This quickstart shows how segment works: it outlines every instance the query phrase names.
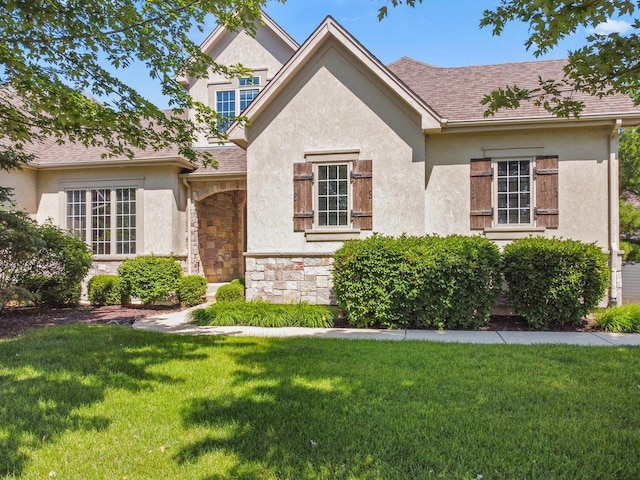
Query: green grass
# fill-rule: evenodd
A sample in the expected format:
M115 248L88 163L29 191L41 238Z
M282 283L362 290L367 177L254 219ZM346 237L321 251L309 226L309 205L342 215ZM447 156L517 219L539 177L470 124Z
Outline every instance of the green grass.
M197 309L191 312L192 322L197 325L224 326L235 326L239 325L246 326L271 327L307 327L316 328L321 327L325 328L333 326L334 313L330 307L319 305L311 305L305 302L286 304L275 304L259 300L248 302L241 300L214 303L207 308Z
M595 311L595 322L605 331L620 333L640 333L640 304L625 304Z
M608 347L473 345L321 339L269 339L175 336L136 331L121 326L72 326L37 330L17 339L0 341L0 477L47 479L52 471L57 479L445 479L594 479L640 479L640 349Z

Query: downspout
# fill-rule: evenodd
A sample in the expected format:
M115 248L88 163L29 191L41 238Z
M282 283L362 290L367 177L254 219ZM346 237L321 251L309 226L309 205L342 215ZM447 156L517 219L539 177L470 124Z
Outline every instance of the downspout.
M614 305L621 303L622 275L622 269L621 254L619 240L620 233L619 228L619 167L618 152L619 130L622 125L622 119L617 119L613 130L610 137L609 170L609 242L611 274L609 304Z
M191 187L186 177L181 178L187 190L187 206L186 204L187 212L187 271L188 275L192 275L192 210Z

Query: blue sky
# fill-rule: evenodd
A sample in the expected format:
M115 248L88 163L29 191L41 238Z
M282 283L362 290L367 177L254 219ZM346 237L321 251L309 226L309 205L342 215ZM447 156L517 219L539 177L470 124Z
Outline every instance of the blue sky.
M433 65L445 67L527 61L535 59L533 52L527 52L523 44L527 37L527 25L510 23L500 37L493 36L489 28L480 29L479 24L484 10L496 8L500 0L425 0L414 8L403 5L396 8L389 7L389 16L380 23L377 17L378 10L388 0L288 0L285 4L272 0L266 8L266 13L297 41L301 44L327 15L331 15L384 64L388 64L404 55ZM568 51L583 46L587 31L579 31L562 42L558 47L541 58L548 59L566 58ZM166 100L158 89L139 76L131 79L132 86L145 93L151 101L163 108L167 107ZM216 26L212 20L203 33L195 32L192 38L199 44Z

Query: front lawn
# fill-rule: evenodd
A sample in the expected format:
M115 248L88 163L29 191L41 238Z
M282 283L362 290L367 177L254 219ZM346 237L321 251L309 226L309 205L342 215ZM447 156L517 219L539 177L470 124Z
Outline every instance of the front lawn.
M124 326L74 326L35 330L20 338L0 341L0 477L39 479L378 479L640 479L640 349L557 346L471 345L319 339L267 339L175 336L136 331Z

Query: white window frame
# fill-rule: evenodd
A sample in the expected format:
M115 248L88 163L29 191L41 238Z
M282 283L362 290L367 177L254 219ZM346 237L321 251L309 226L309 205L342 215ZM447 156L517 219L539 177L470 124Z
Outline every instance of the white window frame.
M534 174L535 162L535 158L527 156L519 157L505 157L492 159L492 166L494 172L492 186L493 184L493 220L494 228L501 229L524 228L530 228L535 226L535 178ZM499 200L501 192L499 190L500 177L498 168L500 163L517 162L521 162L526 160L529 164L529 222L505 223L500 223L499 219L500 207ZM506 182L508 187L510 176L507 170ZM522 206L517 206L518 211L525 209ZM510 202L507 196L507 205ZM522 193L518 190L518 196Z
M243 109L242 107L241 92L257 90L256 97L268 82L266 77L267 69L262 70L254 70L251 76L236 78L223 82L211 83L208 85L209 91L209 103L214 110L219 114L218 103L218 94L226 92L234 92L234 113L233 117L241 116L243 112L251 102L247 103ZM229 127L232 121L230 116L229 120L221 125L225 129ZM246 82L251 79L253 82Z
M143 222L143 190L139 182L131 181L109 182L100 181L90 184L74 182L67 182L60 188L61 202L60 224L63 229L72 230L73 226L69 224L68 209L68 192L79 191L83 193L85 209L84 226L84 241L94 253L94 258L130 258L143 253L143 233L144 229ZM130 189L135 192L135 210L134 214L135 222L135 235L134 252L119 253L118 252L118 245L126 245L129 241L118 242L118 231L117 190ZM94 221L92 201L92 192L98 190L108 190L110 209L109 216L109 253L95 252L94 247Z
M353 189L351 177L351 173L353 164L351 161L335 161L331 162L322 162L314 163L313 201L314 211L314 222L313 220L314 229L321 230L343 230L352 228L351 215L353 204ZM320 181L320 168L331 167L337 167L346 166L346 177L343 181L346 181L347 189L346 223L335 225L321 225L320 222L320 196ZM332 196L340 196L340 193ZM336 181L341 181L339 177ZM339 214L340 210L335 211Z

